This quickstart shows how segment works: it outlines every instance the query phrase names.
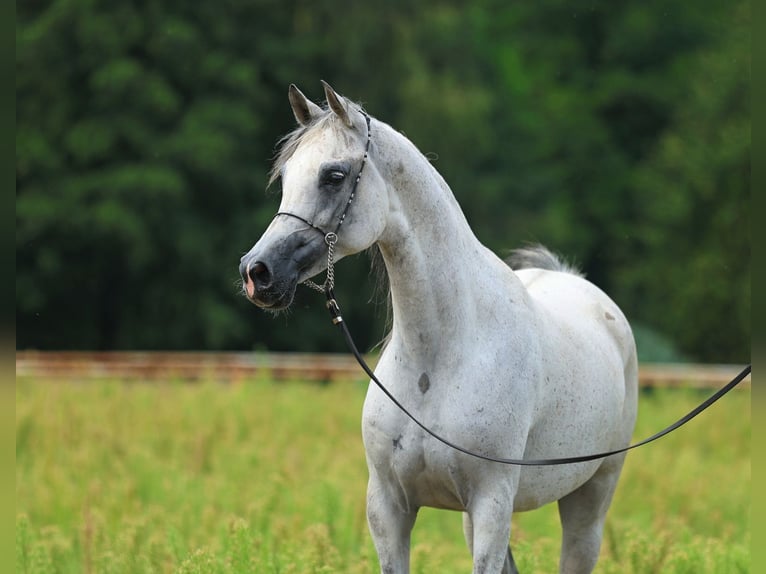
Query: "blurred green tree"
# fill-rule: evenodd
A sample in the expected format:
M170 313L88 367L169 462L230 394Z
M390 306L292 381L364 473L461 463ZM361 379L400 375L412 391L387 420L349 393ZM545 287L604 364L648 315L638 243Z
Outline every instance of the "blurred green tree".
M266 226L278 204L278 188L263 194L274 142L294 124L285 95L291 81L316 97L321 78L366 106L373 115L406 132L449 181L478 236L500 254L523 241L541 241L581 263L591 279L614 296L651 342L671 340L688 358L711 361L743 360L749 351L749 292L742 286L750 267L744 199L748 194L749 115L743 103L749 95L747 8L720 0L691 5L665 0L592 3L575 7L561 0L522 4L482 0L467 5L441 0L373 6L339 1L174 2L117 4L94 0L55 0L17 5L17 176L17 348L103 348L341 350L313 293L298 293L297 318L275 320L238 297L237 262ZM374 289L364 256L340 263L339 295L362 346L369 346L384 334L381 314L358 293Z
M715 48L701 51L688 63L692 72L671 123L645 160L638 167L631 182L638 214L632 232L637 244L635 257L640 264L615 270L620 286L616 292L642 313L642 320L672 337L681 351L690 356L746 362L749 358L750 280L749 202L750 198L750 78L749 3L742 3L737 9Z

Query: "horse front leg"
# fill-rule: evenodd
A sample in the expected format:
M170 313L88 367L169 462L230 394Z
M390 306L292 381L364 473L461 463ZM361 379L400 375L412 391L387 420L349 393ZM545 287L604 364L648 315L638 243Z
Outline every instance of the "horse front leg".
M473 555L473 574L518 574L509 546L511 519L513 508L510 497L483 496L468 511L468 516L464 518L464 531L466 538L471 537L469 542Z
M473 544L474 531L470 516L467 512L463 512L463 528L465 539L472 556L474 555ZM511 549L509 544L507 551L506 557L501 574L519 574L518 570L514 561Z
M417 515L417 510L404 509L387 495L384 489L370 479L367 496L367 514L368 524L379 559L382 574L405 574L409 573L410 543L411 532Z

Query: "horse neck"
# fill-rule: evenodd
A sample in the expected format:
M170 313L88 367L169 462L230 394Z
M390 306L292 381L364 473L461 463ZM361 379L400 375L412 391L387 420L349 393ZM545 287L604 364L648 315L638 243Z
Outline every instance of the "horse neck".
M431 355L450 351L450 346L460 345L460 333L470 326L481 306L481 282L488 277L487 264L488 250L478 241L447 184L420 152L405 138L389 128L385 130L384 177L389 181L391 202L386 229L378 242L390 280L393 316L392 340L403 343L404 348Z

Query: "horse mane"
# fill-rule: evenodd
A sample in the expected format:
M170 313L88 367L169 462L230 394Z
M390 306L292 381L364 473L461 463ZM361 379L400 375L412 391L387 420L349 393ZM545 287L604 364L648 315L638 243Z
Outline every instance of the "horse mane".
M534 268L557 271L567 273L581 277L585 277L584 273L575 266L569 263L560 256L552 252L547 248L540 244L533 244L525 247L512 250L510 254L504 261L514 270Z
M385 333L383 337L373 348L380 347L381 353L390 340L393 324L392 298L389 278L383 257L377 244L375 244L366 250L370 260L370 273L375 281L374 291L369 301L377 306L385 305L385 318L384 329Z

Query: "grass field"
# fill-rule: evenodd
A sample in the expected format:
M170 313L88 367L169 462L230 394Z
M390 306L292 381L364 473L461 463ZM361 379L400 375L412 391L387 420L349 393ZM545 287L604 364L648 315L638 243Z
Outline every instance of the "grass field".
M111 383L71 384L18 380L16 398L16 573L250 572L273 573L377 572L377 561L365 521L366 470L359 427L364 385L316 385L255 381L241 385L164 383L154 385ZM678 432L630 454L608 520L598 573L734 573L750 571L750 390L737 390ZM471 572L458 513L423 509L415 528L412 551L412 572ZM522 573L556 572L560 535L555 505L515 516L512 537L515 558ZM694 406L707 392L666 390L642 394L636 438L648 436Z

